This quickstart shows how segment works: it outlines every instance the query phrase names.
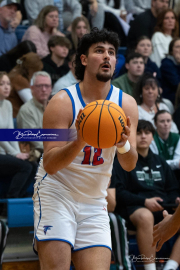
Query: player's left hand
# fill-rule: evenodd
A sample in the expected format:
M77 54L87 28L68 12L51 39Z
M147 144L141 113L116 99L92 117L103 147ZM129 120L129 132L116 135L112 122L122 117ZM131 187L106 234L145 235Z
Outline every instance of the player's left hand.
M127 118L127 125L125 126L125 130L122 135L120 142L119 142L116 144L115 145L119 148L123 147L128 139L130 135L130 131L131 123L129 115Z

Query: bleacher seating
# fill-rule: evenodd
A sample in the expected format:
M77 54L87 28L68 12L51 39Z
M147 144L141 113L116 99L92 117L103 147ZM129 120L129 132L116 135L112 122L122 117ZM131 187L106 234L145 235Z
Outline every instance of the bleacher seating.
M18 43L20 43L25 32L29 26L27 25L20 25L16 28L15 32L18 40Z

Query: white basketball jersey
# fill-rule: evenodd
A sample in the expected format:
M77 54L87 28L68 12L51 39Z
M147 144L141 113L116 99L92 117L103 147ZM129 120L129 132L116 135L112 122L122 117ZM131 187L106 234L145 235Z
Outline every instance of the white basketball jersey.
M61 190L68 190L79 194L87 198L93 198L97 199L103 198L107 196L106 190L111 176L112 168L116 147L114 146L110 148L104 149L98 149L86 144L86 145L79 153L73 161L73 162L53 175L47 175L43 167L43 159L41 162L38 171L37 176L37 180L44 179L45 177L50 179L59 181L61 184ZM75 121L77 117L79 110L84 108L86 105L82 97L80 89L78 84L77 84L64 89L70 97L72 103L73 113L73 120L70 129L75 129ZM122 91L112 85L106 99L111 101L122 107Z

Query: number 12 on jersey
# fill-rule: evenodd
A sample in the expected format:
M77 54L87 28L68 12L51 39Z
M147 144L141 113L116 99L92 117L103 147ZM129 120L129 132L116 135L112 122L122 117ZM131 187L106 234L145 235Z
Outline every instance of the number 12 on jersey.
M84 158L81 164L83 164L95 166L100 165L104 163L104 160L102 156L101 158L102 150L103 149L98 148L94 148L94 152L93 161L91 162L90 160L91 156L91 152L93 149L93 147L91 146L85 146L83 150L84 154Z

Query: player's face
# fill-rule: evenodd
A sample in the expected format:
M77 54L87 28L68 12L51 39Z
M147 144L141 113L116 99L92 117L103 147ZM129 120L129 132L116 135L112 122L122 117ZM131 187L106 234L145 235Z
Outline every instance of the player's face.
M153 141L153 136L151 132L147 130L141 130L138 132L137 133L136 139L137 143L137 151L139 147L139 149L145 149L149 148L149 144L150 146L152 139Z
M169 133L171 129L172 120L172 116L168 113L164 113L159 115L158 114L156 126L158 134L160 135L163 134L161 135L165 135L169 134Z
M138 44L135 51L145 57L149 57L152 52L152 44L150 40L148 39L143 39L145 40L141 40Z
M54 28L58 27L59 21L59 16L57 11L53 11L51 12L50 12L46 15L45 20L46 27L53 28Z
M142 95L143 103L148 104L149 104L149 103L153 105L157 99L158 95L158 86L154 83L152 84L148 84L143 87L142 91Z
M99 81L105 82L109 81L112 77L115 69L116 59L116 54L115 49L113 45L108 43L98 42L100 43L93 44L89 49L88 56L82 55L81 58L82 64L86 66L85 72L87 72L90 76L95 77Z
M51 47L51 51L58 57L62 58L66 58L68 54L69 50L66 46L62 45L64 46L56 45L55 47Z
M2 100L8 97L10 93L11 89L11 86L9 78L5 75L1 78L0 83L0 100Z
M175 27L175 25L176 21L175 16L173 12L167 12L164 18L163 23L163 31L166 32L172 31Z
M49 77L47 77L39 75L39 76L36 77L34 85L31 88L33 96L37 99L38 102L43 103L48 100L49 97L52 90L51 81Z
M84 35L87 33L87 29L86 25L84 21L81 21L77 24L76 29L75 31L78 38L81 39L83 36Z
M139 58L135 58L129 61L129 63L126 63L126 67L129 73L134 76L141 76L143 74L145 66L144 61L145 60L141 57Z

